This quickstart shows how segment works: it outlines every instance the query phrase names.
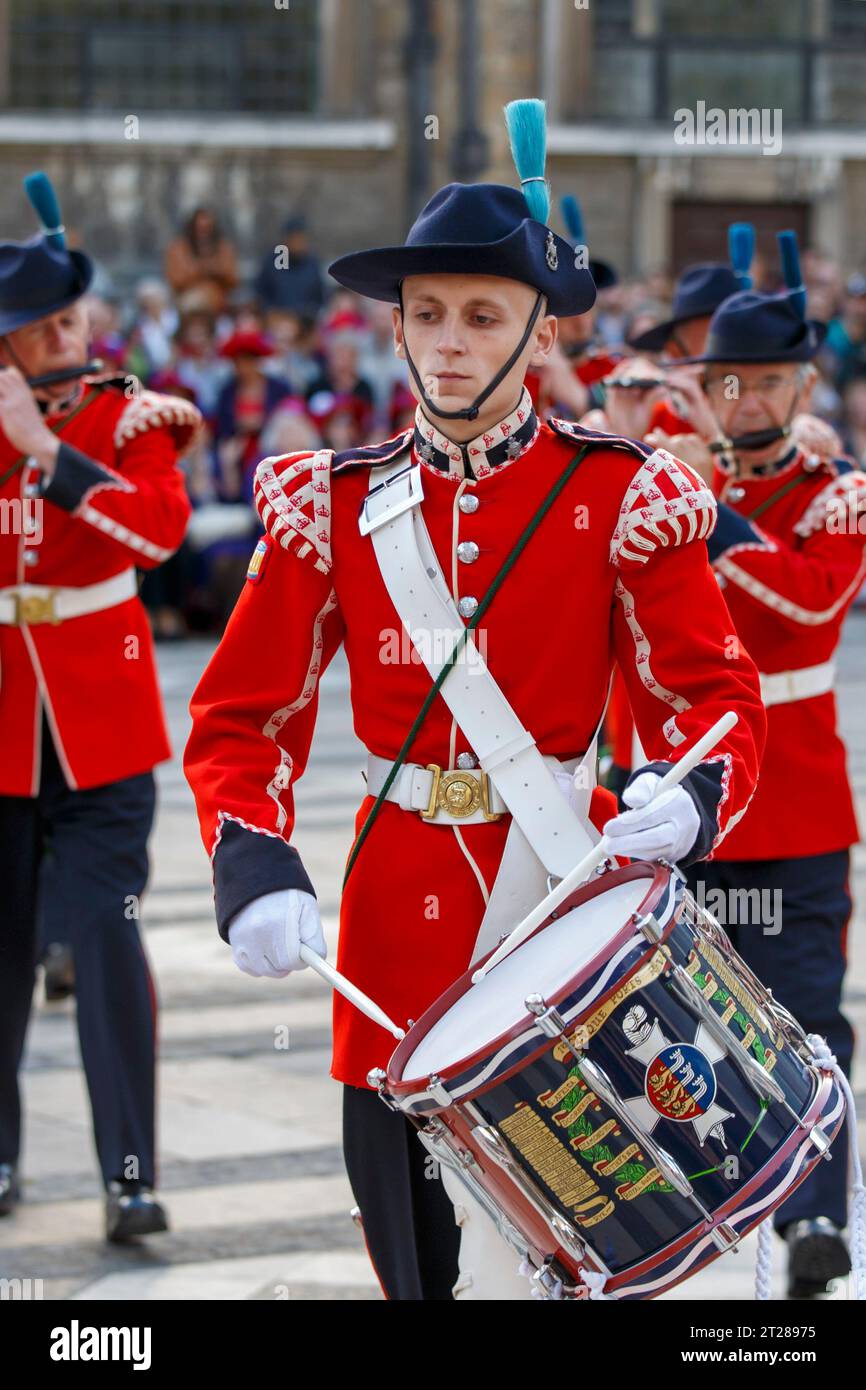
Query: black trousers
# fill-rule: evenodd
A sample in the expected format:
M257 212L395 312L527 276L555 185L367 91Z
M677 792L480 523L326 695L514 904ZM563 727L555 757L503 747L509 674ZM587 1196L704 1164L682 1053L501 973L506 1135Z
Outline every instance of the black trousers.
M345 1085L343 1093L343 1150L350 1184L361 1214L368 1253L386 1297L395 1300L451 1300L451 1290L458 1277L459 1228L455 1225L454 1208L440 1181L438 1167L420 1141L417 1132L405 1116L390 1110L372 1090Z
M92 1111L95 1141L103 1182L126 1177L154 1185L154 1128L156 999L137 924L138 906L148 878L147 840L152 826L155 803L154 777L148 772L89 790L70 790L66 784L47 723L43 717L41 785L37 798L0 796L0 1162L18 1162L21 1143L21 1109L18 1079L34 988L40 894L51 893L49 919L61 920L74 955L78 1033Z
M691 890L720 921L736 949L757 976L806 1031L825 1037L846 1076L850 1076L854 1040L852 1027L841 1009L847 926L851 911L848 850L795 859L768 861L701 862L686 871ZM795 1220L825 1216L840 1226L846 1225L848 1144L846 1120L831 1147L832 1160L823 1159L773 1216L776 1230ZM718 901L728 905L728 921L716 910ZM751 900L745 899L737 890L751 891Z

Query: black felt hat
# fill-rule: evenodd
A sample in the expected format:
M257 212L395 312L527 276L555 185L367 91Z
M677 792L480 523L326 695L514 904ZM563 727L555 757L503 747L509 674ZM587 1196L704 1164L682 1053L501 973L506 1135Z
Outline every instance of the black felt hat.
M576 266L572 246L543 223L530 216L525 196L517 189L503 185L451 183L439 190L421 211L402 246L380 248L342 256L328 268L332 277L345 287L371 298L399 303L401 282L406 276L439 273L499 276L528 284L548 297L548 312L559 317L584 313L593 305L597 291L590 270Z
M799 290L790 290L768 295L747 289L729 297L715 312L710 322L704 353L681 361L686 363L751 362L759 363L784 362L804 363L812 360L820 347L827 330L825 323L802 318Z

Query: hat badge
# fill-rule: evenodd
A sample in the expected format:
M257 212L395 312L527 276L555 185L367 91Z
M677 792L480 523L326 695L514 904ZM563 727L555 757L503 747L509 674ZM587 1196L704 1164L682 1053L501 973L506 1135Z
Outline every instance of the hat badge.
M558 252L556 242L552 231L548 231L545 253L547 265L552 272L558 270Z

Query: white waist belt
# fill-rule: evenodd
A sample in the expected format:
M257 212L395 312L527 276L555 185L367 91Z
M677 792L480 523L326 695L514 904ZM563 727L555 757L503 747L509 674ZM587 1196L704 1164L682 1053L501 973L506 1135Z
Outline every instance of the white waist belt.
M82 587L56 587L26 584L0 589L0 624L19 626L44 623L54 624L79 616L103 610L121 603L138 594L135 569L130 568L106 580Z
M488 822L509 811L507 805L493 784L480 767L471 769L453 768L434 768L408 763L401 767L385 799L399 805L401 809L424 813L423 818L433 823L462 826ZM367 771L367 793L373 796L378 796L394 761L368 752ZM553 757L545 757L544 762L553 770L564 769L571 774L581 762L580 758L561 761ZM467 813L464 808L476 802L475 808ZM449 787L455 794L449 796Z
M808 699L828 692L833 689L835 674L835 661L832 660L815 666L777 673L760 675L762 699L766 707Z

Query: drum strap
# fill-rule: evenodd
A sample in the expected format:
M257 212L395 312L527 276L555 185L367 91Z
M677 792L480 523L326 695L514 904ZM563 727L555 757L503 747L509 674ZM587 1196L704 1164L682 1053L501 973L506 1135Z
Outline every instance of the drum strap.
M371 469L371 487L361 511L360 530L371 535L378 567L397 613L426 667L437 683L444 673L439 692L512 815L503 856L472 959L494 946L502 932L509 930L548 892L547 874L562 878L599 839L589 822L589 805L595 780L596 737L580 762L585 771L576 790L579 810L570 806L551 769L496 682L459 613L446 582L419 505L423 495L420 465L407 466L403 456L379 469ZM447 671L453 647L464 637L456 659ZM430 640L440 634L452 640Z

